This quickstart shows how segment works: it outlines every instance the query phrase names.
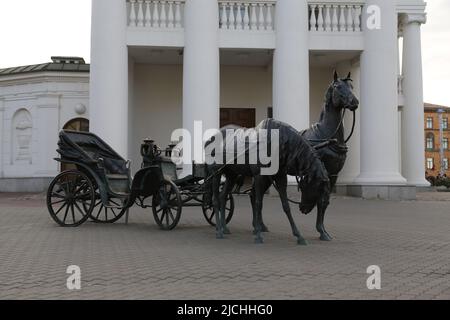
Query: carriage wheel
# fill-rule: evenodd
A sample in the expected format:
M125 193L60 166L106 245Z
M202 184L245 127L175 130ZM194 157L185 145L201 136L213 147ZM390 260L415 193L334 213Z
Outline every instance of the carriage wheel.
M207 196L205 193L203 196L203 203L202 208L204 217L211 226L216 227L215 213L213 209L213 205L211 199L208 200ZM225 218L227 226L231 221L234 213L235 204L233 195L230 193L227 198L226 204L225 207Z
M99 194L97 194L96 200L93 211L90 216L91 220L97 223L113 223L117 221L122 218L122 216L126 213L129 208L126 205L126 199L122 198L108 198L108 206L118 207L120 208L111 208L105 207L101 199Z
M182 207L182 201L180 193L177 186L172 182L167 180L163 180L161 184L157 193L153 196L152 203L152 207L154 218L159 227L164 230L173 230L177 225L181 217Z
M82 172L75 170L70 170L62 173L55 178L51 183L48 189L47 196L47 206L50 214L55 222L64 227L77 227L86 221L94 208L95 202L95 194L93 185L89 178Z

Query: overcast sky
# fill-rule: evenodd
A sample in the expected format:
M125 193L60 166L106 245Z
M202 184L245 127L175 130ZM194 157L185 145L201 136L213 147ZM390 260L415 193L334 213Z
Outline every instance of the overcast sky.
M82 56L89 62L90 56L90 22L91 0L30 0L10 1L0 0L0 68L47 62L52 55L59 55ZM423 33L422 37L423 45L424 79L425 101L432 103L450 106L450 0L428 0L428 22L423 28Z

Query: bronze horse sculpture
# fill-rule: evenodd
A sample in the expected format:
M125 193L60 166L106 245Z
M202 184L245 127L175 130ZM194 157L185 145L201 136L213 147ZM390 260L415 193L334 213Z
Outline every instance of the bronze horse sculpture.
M313 125L308 129L301 132L302 137L306 139L316 150L319 157L323 163L328 173L330 181L330 188L333 189L337 181L339 173L344 166L346 160L348 149L346 144L352 136L355 123L354 121L349 137L345 138L343 121L346 109L355 112L359 106L359 101L352 92L353 88L350 72L345 79L340 79L335 70L333 80L326 92L325 101L320 117L319 122ZM304 213L310 213L317 205L317 213L316 228L320 235L321 241L331 241L332 238L325 229L324 222L325 213L330 202L322 201L317 201L314 191L309 186L303 179L299 184L302 194L302 201L300 205L300 210ZM264 225L262 217L258 217L256 221L262 223L262 227L266 232L268 228ZM353 120L355 121L355 114L353 114Z
M348 138L344 138L344 129L343 120L345 113L345 109L354 112L359 108L359 101L352 92L353 88L350 72L345 80L340 78L335 70L333 81L326 92L325 101L319 122L313 125L308 129L301 132L302 136L306 139L314 146L328 140L334 139L337 143L331 144L317 151L320 158L328 172L330 180L330 186L333 190L338 178L338 175L343 168L346 160L348 149L346 144L353 133L354 125ZM320 235L320 239L324 241L329 241L333 239L327 232L324 226L324 218L327 207L321 203L315 201L312 196L309 201L302 203L306 206L305 211L311 211L317 204L317 217L316 228ZM302 193L309 193L307 185L300 185ZM355 113L353 116L355 122Z
M297 239L298 244L307 245L306 241L301 235L292 216L287 195L288 175L301 177L301 184L308 188L309 192L304 194L309 196L308 201L312 200L326 207L329 201L330 185L327 171L315 150L297 130L287 124L271 119L266 119L256 129L262 129L267 130L269 138L271 130L278 130L278 151L276 155L279 166L277 172L272 175L263 175L261 170L265 167L261 163L253 164L239 164L234 161L232 163L224 161L207 165L207 171L211 179L212 200L216 219L216 226L217 238L222 239L229 231L226 226L225 217L225 203L228 195L232 190L240 176L253 177L251 200L253 210L255 242L262 243L263 239L261 233L265 231L263 227L262 216L263 198L265 193L272 184L276 186L284 210L291 226L293 234ZM220 133L223 143L211 154L224 151L226 142L233 143L226 139L228 128L222 128ZM309 213L313 207L299 205L303 213ZM223 174L226 178L224 187L220 191L221 178ZM206 146L211 144L217 139L213 137L207 142ZM240 155L234 154L234 160ZM306 200L302 194L302 201ZM244 159L249 159L247 154ZM250 150L246 149L246 154Z

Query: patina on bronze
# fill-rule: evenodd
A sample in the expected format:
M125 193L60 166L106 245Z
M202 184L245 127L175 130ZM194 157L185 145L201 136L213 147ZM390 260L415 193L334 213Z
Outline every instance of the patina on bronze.
M353 88L350 72L346 79L341 79L335 70L333 81L326 92L325 101L319 122L313 125L308 129L302 132L302 136L310 142L312 146L316 146L322 142L333 139L338 142L317 150L318 154L328 172L332 189L335 185L338 177L338 175L344 166L346 160L348 149L346 144L353 133L353 127L348 138L345 138L343 120L345 109L354 112L359 108L359 101L352 92ZM327 232L324 226L324 217L328 205L314 200L314 195L309 195L311 192L305 184L300 185L302 193L306 195L305 200L302 205L308 207L304 210L310 212L317 205L318 212L316 226L317 230L320 234L320 239L324 241L329 241L333 239ZM353 116L355 120L355 114Z
M207 166L211 186L214 209L216 213L216 224L217 238L222 239L229 231L226 226L225 219L225 204L227 197L232 191L239 176L253 177L253 188L250 196L253 210L255 242L262 243L263 239L261 233L265 231L265 227L262 221L262 208L264 195L271 185L275 185L279 193L283 208L289 220L294 236L297 237L298 244L307 245L306 241L301 235L292 216L287 195L287 175L302 177L301 182L309 191L307 200L316 203L328 203L330 191L328 175L326 169L314 149L299 132L289 125L272 119L266 119L256 129L263 129L269 132L268 137L270 137L270 131L276 129L279 133L279 170L275 175L269 176L261 175L262 164L242 164L232 163L218 164L214 163ZM225 149L227 130L230 128L224 128L220 131L224 141L223 148ZM224 187L220 190L221 175L227 177ZM305 214L308 206L303 206L302 209ZM212 143L213 137L206 145Z

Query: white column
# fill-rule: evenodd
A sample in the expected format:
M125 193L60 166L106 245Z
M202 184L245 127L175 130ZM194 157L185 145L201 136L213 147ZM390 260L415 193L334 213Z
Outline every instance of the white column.
M422 73L421 38L421 24L426 22L426 14L420 14L414 15L406 14L402 18L403 40L403 85L404 103L402 125L402 145L403 149L402 162L403 173L409 184L419 186L430 186L425 177L425 168L424 163L425 159L424 126L423 78Z
M50 94L46 95L42 95L38 97L37 106L37 113L36 126L38 130L38 134L37 139L39 147L38 152L38 171L34 174L39 177L52 177L56 176L59 170L59 164L55 161L53 159L58 156L56 149L57 149L58 135L60 129L59 125L60 96L55 94Z
M120 154L124 157L128 156L127 142L128 138L128 54L126 40L127 13L125 0L94 0L92 5L91 50L90 89L90 103L91 107L90 118L91 131L98 135L108 143Z
M183 74L183 128L189 130L193 136L195 121L203 121L203 130L219 128L220 81L219 38L218 40L219 17L218 1L204 0L188 0L185 5L185 40Z
M361 174L354 182L359 185L406 185L406 180L401 176L399 166L398 133L398 98L397 85L398 53L397 48L398 22L395 2L382 0L367 0L362 15L365 43L365 48L361 56L361 103L360 107L361 121ZM381 28L368 29L367 21L373 16L373 12L368 13L367 9L372 5L377 5L381 10Z
M4 117L4 101L0 99L0 178L3 178L4 174L3 171L4 151L3 153L4 144L6 143L5 138L4 125L3 127Z
M308 5L306 0L278 0L276 7L275 27L276 35L276 48L274 53L273 72L273 98L274 118L287 123L299 130L308 128L310 124L309 83L309 43L308 20Z

